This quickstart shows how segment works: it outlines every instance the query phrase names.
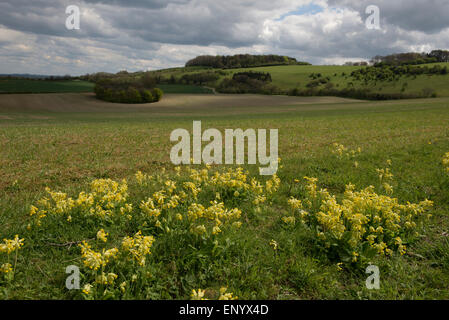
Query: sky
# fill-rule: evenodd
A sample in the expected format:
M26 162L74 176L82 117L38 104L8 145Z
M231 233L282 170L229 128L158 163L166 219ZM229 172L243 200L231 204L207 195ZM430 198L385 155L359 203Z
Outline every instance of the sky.
M376 55L414 51L421 52L449 48L449 0L251 0L37 0L0 0L0 74L11 73L22 73L62 75L66 74L77 75L88 73L151 70L182 66L189 60L199 55L268 54L286 55L315 64L341 64L347 61L357 61L368 60ZM74 5L80 9L80 30L70 30L66 28L66 7ZM365 9L370 5L376 5L380 11L380 29L370 29L365 26L368 15Z

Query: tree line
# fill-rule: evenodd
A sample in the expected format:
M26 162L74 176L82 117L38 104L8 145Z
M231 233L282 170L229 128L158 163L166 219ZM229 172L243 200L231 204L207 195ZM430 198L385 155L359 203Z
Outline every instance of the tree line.
M193 66L225 69L236 68L244 68L264 66L289 65L311 65L306 62L298 62L295 58L277 55L261 55L239 54L241 55L225 56L216 55L218 56L205 55L199 56L187 62L185 66L188 67L195 67Z
M385 56L376 56L370 61L375 65L381 66L384 65L391 65L395 66L404 65L415 65L433 63L445 62L449 62L449 51L443 50L437 49L439 50L434 50L429 53L417 53L413 52L403 53L398 53Z

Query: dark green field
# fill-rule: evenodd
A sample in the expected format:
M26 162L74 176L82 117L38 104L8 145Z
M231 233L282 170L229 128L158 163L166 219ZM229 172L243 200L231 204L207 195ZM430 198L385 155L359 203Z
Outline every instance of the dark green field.
M66 93L89 92L93 92L94 84L90 82L73 80L67 81L30 80L26 79L16 80L18 79L0 79L0 94L3 93ZM173 93L182 94L208 94L213 93L211 89L198 86L188 85L158 85L164 92L169 94Z
M0 93L55 93L78 92L92 92L94 84L86 81L59 81L37 80L32 80L22 79L18 80L6 79L0 79Z

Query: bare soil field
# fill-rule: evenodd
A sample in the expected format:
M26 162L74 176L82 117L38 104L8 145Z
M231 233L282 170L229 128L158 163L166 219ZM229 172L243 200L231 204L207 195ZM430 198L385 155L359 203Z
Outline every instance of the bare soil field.
M195 109L212 108L223 108L293 106L298 105L348 103L361 101L332 97L295 97L281 96L249 95L206 95L184 94L166 94L159 103L132 105L111 103L97 100L93 93L67 93L61 94L58 93L54 94L14 94L0 95L0 112L10 113L21 112L100 112L104 111L111 112L125 112L149 109L156 112L163 109L182 109L195 107Z

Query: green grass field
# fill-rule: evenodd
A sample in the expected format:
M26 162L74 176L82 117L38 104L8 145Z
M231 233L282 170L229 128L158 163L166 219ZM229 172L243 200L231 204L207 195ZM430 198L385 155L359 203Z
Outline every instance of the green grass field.
M0 238L12 239L16 234L25 239L15 264L15 255L8 258L15 267L14 277L0 278L0 299L184 299L188 299L193 289L205 289L206 297L215 298L221 286L241 299L449 299L449 293L449 177L442 164L443 155L449 151L449 98L373 102L333 99L293 97L280 97L265 104L243 100L239 104L224 101L221 95L196 98L192 96L168 95L160 103L145 107L105 104L88 95L56 96L54 103L36 94L28 104L11 95L0 95ZM279 128L279 155L283 160L278 173L282 185L258 210L246 193L221 196L227 208L239 207L242 211L240 230L223 225L223 232L210 238L191 235L186 220L178 221L166 210L157 221L144 215L138 205L172 180L177 181L177 191L181 190L189 166L183 167L178 178L169 157L171 147L170 132L178 127L192 131L192 120L202 120L203 129L216 128L222 132L228 128ZM295 225L286 225L281 218L291 214L287 201L290 197L305 198L303 176L318 178L318 187L326 189L340 200L347 184L354 183L357 190L373 185L379 194L382 189L376 169L386 167L387 160L391 160L394 194L400 203L433 200L432 218L422 220L414 230L419 235L403 236L408 251L404 256L396 252L390 257L377 255L357 266L349 263L340 270L339 261L318 244L313 231L298 220ZM82 190L88 191L92 179L128 180L129 203L133 205L131 217L119 216L114 220L81 219L75 211L69 216L48 216L40 227L33 225L29 207L47 195L45 187L64 192L75 199ZM94 282L99 273L84 267L79 242L87 239L94 250L121 246L122 239L139 231L156 238L144 266L122 257L103 270L119 276L113 284L105 285ZM275 80L286 86L304 81L310 67L262 68L271 72ZM93 293L86 294L65 289L67 265L79 265L82 273L81 285L93 284ZM365 269L369 261L380 267L381 290L367 290ZM353 149L361 148L361 153L352 159L340 158L331 152L335 141ZM218 191L205 184L198 200L207 206ZM158 177L147 185L138 183L135 177L137 171ZM107 244L95 239L100 227L109 233ZM246 166L251 175L263 182L267 179L257 175L257 166ZM5 253L0 253L0 264L9 262ZM181 205L177 210L183 216L189 209ZM322 71L331 74L336 71L331 67L323 67ZM272 99L276 97L254 96L254 99ZM221 166L213 166L210 171L220 170ZM285 74L285 82L276 79Z

